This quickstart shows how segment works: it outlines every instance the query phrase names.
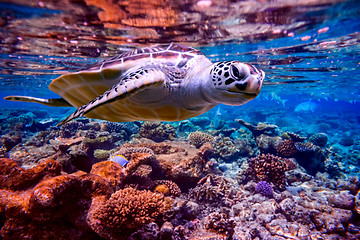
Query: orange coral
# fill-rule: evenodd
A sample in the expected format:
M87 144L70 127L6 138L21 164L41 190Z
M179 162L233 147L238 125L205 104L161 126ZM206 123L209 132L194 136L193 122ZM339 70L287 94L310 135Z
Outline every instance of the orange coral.
M83 172L59 175L61 169L59 163L52 160L47 161L31 169L21 169L14 161L7 159L2 159L0 166L1 177L0 192L0 217L4 220L4 224L1 229L0 236L4 239L43 239L45 235L49 238L64 239L73 239L92 238L95 236L84 220L85 216L93 198L97 196L109 196L113 191L108 181L100 176Z
M115 190L119 189L125 178L125 173L123 168L120 164L113 161L103 161L97 163L93 165L90 173L98 175L103 177L108 180Z
M127 165L125 171L126 175L128 175L132 173L141 165L146 164L154 166L154 165L158 164L156 159L154 156L154 155L147 153L134 153L132 154L131 155L131 160Z
M169 195L176 196L180 196L181 192L181 191L177 184L170 180L159 180L155 181L156 186L155 191L163 193L166 196L171 196Z
M92 229L102 237L108 239L119 239L126 229L134 229L152 221L155 221L159 215L163 214L166 210L166 202L162 194L154 193L147 190L140 191L132 188L127 188L118 191L111 195L111 197L107 200L99 198L94 201L96 201L89 210L87 220Z
M36 183L45 177L49 177L54 176L60 174L61 168L60 164L53 160L49 160L42 163L37 166L30 169L24 169L19 167L17 163L9 159L5 158L0 158L0 188L4 189L9 189L13 190L22 189L26 188Z

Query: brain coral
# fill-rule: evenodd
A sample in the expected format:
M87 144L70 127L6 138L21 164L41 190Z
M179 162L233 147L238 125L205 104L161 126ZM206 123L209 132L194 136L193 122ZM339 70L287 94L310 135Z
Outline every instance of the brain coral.
M279 157L275 156L271 154L263 154L256 157L249 159L249 168L248 170L252 176L256 181L265 181L274 183L276 186L280 187L284 184L285 176L285 171L287 170L287 166L285 162Z
M317 133L319 134L315 134L311 136L310 136L308 140L314 144L320 147L325 147L328 141L328 136L324 133Z
M163 195L146 190L141 191L131 188L125 188L114 193L108 200L100 199L97 204L93 203L88 215L87 220L92 229L105 239L120 239L124 231L137 228L156 220L160 215L166 211L166 202Z
M214 137L206 133L201 132L197 131L198 132L193 132L189 134L188 139L192 145L193 145L197 148L200 148L203 144L207 142L212 143L214 142Z

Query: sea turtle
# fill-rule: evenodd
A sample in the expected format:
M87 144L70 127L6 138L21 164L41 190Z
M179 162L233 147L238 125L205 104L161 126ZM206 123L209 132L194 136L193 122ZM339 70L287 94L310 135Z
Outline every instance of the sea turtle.
M156 121L177 121L194 117L206 112L220 103L239 106L255 98L259 93L265 76L264 72L249 64L236 61L225 61L213 63L199 50L179 44L172 43L165 45L161 45L136 49L102 61L88 68L77 72L65 74L56 79L49 85L49 89L63 98L45 99L23 96L9 96L4 98L7 100L29 102L34 102L50 106L60 106L77 107L76 111L61 122L63 124L71 120L84 115L89 118L102 119L115 122L127 122L139 120Z

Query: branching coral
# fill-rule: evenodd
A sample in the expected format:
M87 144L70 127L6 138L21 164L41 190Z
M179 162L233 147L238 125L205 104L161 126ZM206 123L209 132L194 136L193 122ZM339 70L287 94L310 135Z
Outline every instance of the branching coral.
M189 134L188 139L192 145L193 144L196 148L200 148L203 144L207 142L212 144L214 141L214 137L206 133L197 131L198 132L193 132Z
M201 179L198 183L196 187L190 190L190 196L197 201L212 202L214 202L223 200L225 199L222 198L227 197L231 194L231 190L230 186L229 181L225 178L218 176L207 175L207 176Z
M146 122L144 123L143 123L139 132L139 136L142 137L150 139L156 142L160 142L166 140L170 140L174 139L176 134L175 130L170 124L166 124L166 125L159 122Z
M204 224L206 229L213 230L219 233L225 234L228 238L228 239L232 239L232 236L234 232L234 228L236 224L234 220L235 219L231 219L224 213L214 212L210 214L205 218L205 224Z
M248 170L252 176L256 181L265 181L274 183L276 186L280 187L284 184L285 176L285 172L287 169L286 165L280 157L275 156L271 154L263 154L256 157L249 159L249 168Z
M132 188L127 188L118 191L111 195L111 197L107 200L96 199L99 201L90 208L87 220L92 229L105 239L119 239L126 229L134 229L156 220L161 214L165 213L167 205L163 194L154 193L147 190L140 191Z

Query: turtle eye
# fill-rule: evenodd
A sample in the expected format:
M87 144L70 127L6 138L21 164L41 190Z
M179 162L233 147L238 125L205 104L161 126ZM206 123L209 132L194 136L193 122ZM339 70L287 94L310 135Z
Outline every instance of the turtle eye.
M242 72L241 74L237 67L233 66L230 68L232 69L232 73L235 78L237 78L237 80L243 80L246 76L246 74Z

